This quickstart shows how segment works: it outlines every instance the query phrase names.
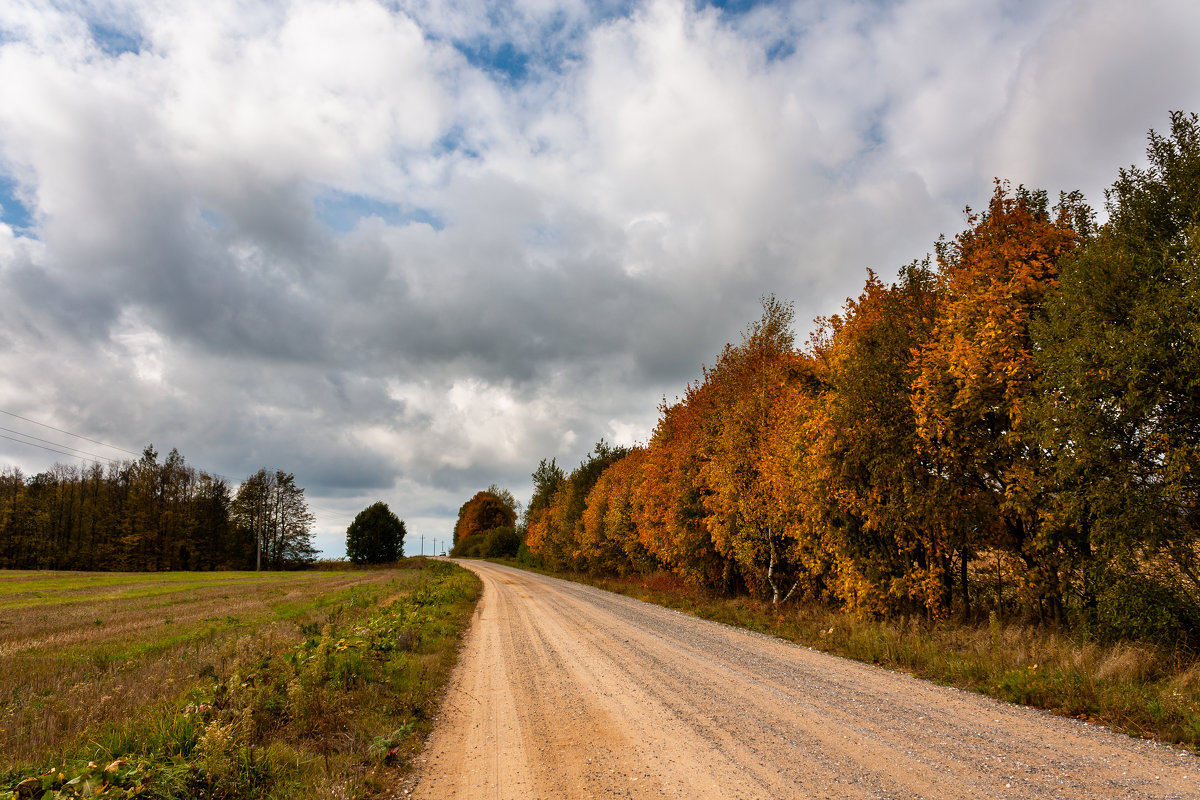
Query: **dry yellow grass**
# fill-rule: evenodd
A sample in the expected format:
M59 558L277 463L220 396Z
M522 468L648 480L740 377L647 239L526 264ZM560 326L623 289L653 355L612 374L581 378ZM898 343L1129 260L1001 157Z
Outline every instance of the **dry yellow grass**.
M1133 643L1118 643L1107 649L1094 670L1097 679L1124 682L1143 682L1152 680L1158 676L1161 667L1159 655L1155 649L1145 645Z

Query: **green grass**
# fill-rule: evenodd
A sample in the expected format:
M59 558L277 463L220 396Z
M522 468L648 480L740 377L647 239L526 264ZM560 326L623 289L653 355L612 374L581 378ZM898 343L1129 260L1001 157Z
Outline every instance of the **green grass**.
M1005 624L993 618L980 626L949 621L930 622L920 618L872 621L819 605L774 605L745 598L722 597L688 587L668 573L624 578L604 578L536 571L584 583L705 618L782 638L815 649L1001 699L1108 726L1133 736L1150 738L1200 753L1200 662L1193 653L1134 642L1099 643L1071 633L1026 625ZM529 569L527 565L506 561L509 565Z
M56 797L247 798L295 796L301 789L305 797L370 797L380 795L406 771L429 728L456 652L456 643L478 598L479 582L473 575L449 564L413 558L406 569L321 573L329 591L278 600L275 609L245 615L250 619L194 625L182 631L145 638L133 644L115 639L33 656L49 670L69 649L83 668L109 677L154 675L157 665L188 663L187 679L178 679L176 690L124 709L124 716L88 725L71 736L69 744L0 768L0 791L21 786ZM45 687L20 700L27 711L37 704L53 705L79 687L74 672L63 681L43 680ZM138 690L139 685L112 681L116 692ZM240 601L236 590L231 590L230 602ZM145 599L125 597L132 605Z
M0 610L9 610L29 607L86 604L109 600L127 600L189 593L197 590L257 583L268 585L281 584L281 573L214 572L142 573L97 576L84 573L71 573L70 577L63 577L58 573L44 572L4 572L0 583ZM319 579L319 573L287 573L287 583Z

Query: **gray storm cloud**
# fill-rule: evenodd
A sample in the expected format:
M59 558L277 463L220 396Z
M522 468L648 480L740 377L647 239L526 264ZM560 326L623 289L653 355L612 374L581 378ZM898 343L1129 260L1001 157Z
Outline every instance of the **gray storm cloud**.
M573 465L601 435L624 442L648 437L660 398L675 396L754 316L765 292L795 300L799 320L834 312L872 268L886 276L962 226L962 206L984 202L995 175L1051 190L1084 188L1095 204L1119 166L1141 160L1145 131L1165 124L1168 109L1200 109L1199 14L1190 2L760 3L736 12L672 0L632 3L313 2L165 4L115 1L95 4L8 3L0 12L0 158L0 407L137 450L147 441L236 480L265 465L295 472L318 513L319 544L335 555L352 514L377 498L441 536L461 501L493 481L523 494L540 457ZM55 458L5 441L0 460L36 473Z

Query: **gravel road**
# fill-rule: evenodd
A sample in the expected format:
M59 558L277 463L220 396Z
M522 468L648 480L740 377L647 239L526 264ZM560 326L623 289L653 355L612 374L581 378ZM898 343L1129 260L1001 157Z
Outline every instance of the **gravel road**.
M942 687L583 586L488 563L463 562L483 579L484 590L442 713L414 778L413 796L424 798L500 798L557 800L571 798L1200 798L1200 759L1169 747L1117 735L1109 730Z

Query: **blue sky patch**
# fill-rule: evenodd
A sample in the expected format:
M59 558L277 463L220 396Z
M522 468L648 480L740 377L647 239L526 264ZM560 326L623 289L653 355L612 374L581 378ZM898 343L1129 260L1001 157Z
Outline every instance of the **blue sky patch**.
M530 55L517 49L512 43L507 41L499 42L479 40L471 43L456 42L455 46L467 59L471 65L498 77L510 85L517 85L525 81L529 72Z
M93 21L88 23L89 31L97 46L107 55L114 58L126 53L140 54L144 44L142 37L134 31L121 30L98 22Z
M33 216L30 210L18 196L18 184L8 176L0 175L0 221L8 225L19 234L27 234L31 232L34 226Z
M785 60L791 56L796 52L796 46L795 42L781 39L772 43L767 49L766 55L769 62L773 62Z
M863 133L864 140L870 148L877 148L881 146L885 143L886 137L883 122L883 116L882 112L872 120L867 128Z
M759 6L777 4L776 0L707 0L707 2L701 2L697 4L701 6L706 5L717 8L726 13L733 14L741 14L750 11Z
M202 221L211 228L217 230L225 229L226 225L224 218L215 211L207 208L202 208L199 212L199 216Z
M454 125L435 143L434 153L438 155L457 152L471 158L480 158L480 153L467 144L464 128L458 125Z
M444 228L444 222L435 214L429 210L415 207L409 208L362 195L346 193L334 190L326 190L314 197L314 211L318 219L338 233L348 233L356 228L360 220L369 217L378 217L390 225L399 225L415 223L428 225L439 231Z

